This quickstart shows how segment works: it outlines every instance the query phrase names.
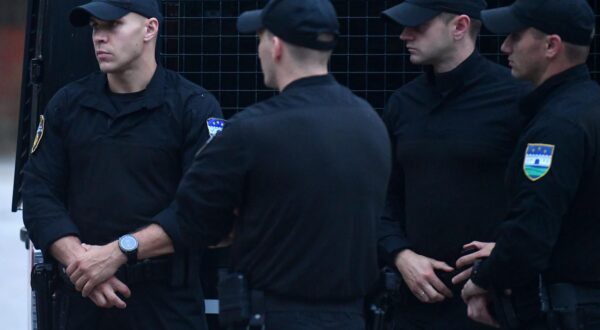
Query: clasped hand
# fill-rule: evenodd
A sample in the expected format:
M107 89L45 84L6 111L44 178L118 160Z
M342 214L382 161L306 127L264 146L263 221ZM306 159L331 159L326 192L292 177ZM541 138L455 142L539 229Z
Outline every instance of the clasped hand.
M83 297L89 297L97 306L107 308L112 307L125 308L126 304L116 295L117 292L126 297L130 297L130 291L128 287L114 276L119 267L126 262L126 257L119 249L115 242L101 246L97 246L82 244L85 250L85 252L77 257L78 258L66 267L66 274L77 290L81 292Z

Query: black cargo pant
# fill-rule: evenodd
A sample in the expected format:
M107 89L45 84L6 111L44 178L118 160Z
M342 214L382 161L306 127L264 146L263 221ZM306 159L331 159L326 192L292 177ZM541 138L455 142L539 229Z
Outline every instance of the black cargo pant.
M364 303L363 299L335 303L331 302L297 300L267 295L264 299L265 330L365 330L365 322L363 312ZM244 327L239 330L247 328Z
M579 322L577 330L600 330L600 304L596 305L581 306L578 310L578 316ZM557 329L566 330L569 328L561 326L559 318L555 321L560 323L558 325L550 326L548 322L545 319L539 318L537 320L522 324L519 330L555 330Z
M165 282L141 282L130 285L131 297L125 300L127 307L121 310L116 308L106 309L96 307L90 299L81 297L80 293L63 285L59 291L59 302L60 314L59 323L62 327L58 330L207 330L204 312L204 301L199 279L198 282L191 285L173 286Z
M475 322L468 318L467 313L467 306L462 300L459 294L455 293L454 298L447 299L440 303L430 304L423 303L419 301L408 291L395 303L391 312L391 321L387 329L394 330L471 330L494 329Z

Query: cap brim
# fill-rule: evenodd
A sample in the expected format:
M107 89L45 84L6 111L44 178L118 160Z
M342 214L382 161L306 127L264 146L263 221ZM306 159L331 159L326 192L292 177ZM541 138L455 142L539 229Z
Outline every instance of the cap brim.
M237 28L240 33L254 33L258 31L263 28L262 15L262 10L253 10L251 11L247 11L241 14L237 21Z
M382 12L382 16L387 19L402 26L415 27L420 25L432 19L442 12L422 7L410 3L404 2Z
M481 13L482 22L487 29L493 33L502 35L506 35L525 29L527 26L519 20L517 16L514 14L512 6L511 6L487 10L483 10Z
M95 17L104 21L114 21L128 14L131 11L103 2L93 2L74 8L71 12L69 16L70 21L73 26L78 27L84 26L89 24L90 17Z

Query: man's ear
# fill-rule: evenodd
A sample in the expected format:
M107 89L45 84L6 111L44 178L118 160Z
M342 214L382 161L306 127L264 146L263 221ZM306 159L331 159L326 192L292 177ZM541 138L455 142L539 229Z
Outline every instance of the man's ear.
M149 41L157 38L159 29L159 23L157 19L155 18L151 18L146 20L145 26L145 30L144 41Z
M551 58L551 59L555 58L562 52L564 48L564 44L560 36L555 34L550 35L546 36L546 45L545 54L547 58Z
M471 20L469 16L465 15L460 15L456 17L455 16L453 24L455 25L455 30L454 28L453 35L454 39L458 40L462 39L467 35L468 35L471 23Z
M273 59L276 63L280 61L283 54L284 48L284 44L282 40L278 37L277 36L273 36L272 45L273 43L272 53Z

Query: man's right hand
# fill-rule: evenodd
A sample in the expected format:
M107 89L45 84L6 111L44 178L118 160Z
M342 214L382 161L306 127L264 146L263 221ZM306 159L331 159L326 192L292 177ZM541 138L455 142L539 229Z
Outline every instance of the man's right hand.
M96 286L88 296L98 307L105 308L109 308L116 307L120 309L126 308L126 303L116 294L119 293L126 298L129 298L131 294L130 290L125 284L115 277L113 276L106 281Z
M467 266L471 266L465 270L458 274L452 278L452 283L457 284L466 282L471 276L474 262L479 259L489 257L491 253L495 246L495 243L487 242L482 242L474 241L464 245L463 248L466 249L471 248L476 250L476 251L467 255L463 256L457 260L456 265L457 268L460 269Z
M85 248L83 247L79 238L75 236L66 236L61 238L56 241L50 246L49 250L52 256L61 264L66 268L72 263L77 260L77 258L86 252Z
M118 308L125 308L126 306L125 302L116 295L117 291L127 298L131 295L131 293L128 287L114 276L113 276L106 281L96 286L89 296L89 297L98 307L105 308L117 307ZM53 243L50 248L50 252L56 260L58 260L65 268L77 260L79 256L83 254L86 250L82 245L78 237L72 236L66 236Z
M402 251L396 256L395 263L405 282L413 294L421 301L425 303L433 303L440 302L447 298L453 297L451 290L435 275L435 270L439 270L447 272L455 270L445 263L441 261L436 260L417 254L411 250L406 249Z

